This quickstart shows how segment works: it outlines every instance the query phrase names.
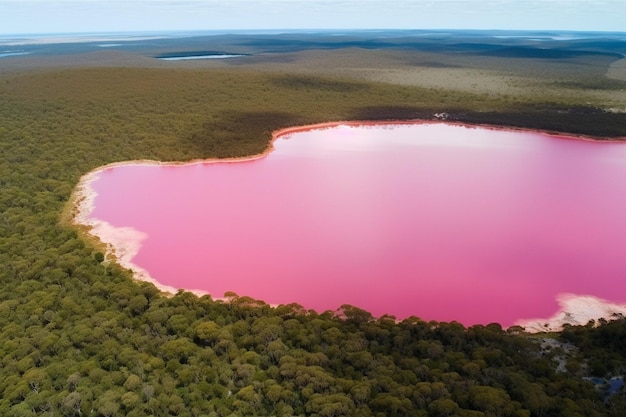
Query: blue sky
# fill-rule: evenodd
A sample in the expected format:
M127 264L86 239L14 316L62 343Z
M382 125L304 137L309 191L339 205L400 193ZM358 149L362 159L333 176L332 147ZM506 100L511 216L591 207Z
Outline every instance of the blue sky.
M349 28L460 29L536 29L618 31L626 32L626 0L0 0L0 33L4 34L183 30Z

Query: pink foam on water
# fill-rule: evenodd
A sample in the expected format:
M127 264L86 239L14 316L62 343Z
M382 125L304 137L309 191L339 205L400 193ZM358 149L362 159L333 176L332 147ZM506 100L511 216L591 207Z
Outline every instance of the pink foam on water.
M274 304L297 303L320 312L350 303L376 315L417 316L425 320L458 321L467 324L498 322L508 326L523 318L550 317L558 310L557 298L562 293L590 295L616 302L626 302L626 188L626 144L572 140L539 133L476 128L439 123L387 125L343 125L282 135L274 141L274 150L262 159L232 163L218 162L173 166L129 165L106 168L92 185L97 195L91 217L118 227L130 227L147 235L133 261L166 287L204 290L218 298L229 290Z

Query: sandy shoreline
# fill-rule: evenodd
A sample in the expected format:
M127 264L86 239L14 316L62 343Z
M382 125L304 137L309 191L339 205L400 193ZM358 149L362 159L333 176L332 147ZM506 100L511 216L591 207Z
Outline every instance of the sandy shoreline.
M134 165L169 166L178 166L217 163L231 163L261 159L270 154L274 148L273 142L282 136L310 130L331 128L339 126L366 126L432 124L442 124L505 131L537 133L560 139L589 141L607 143L624 141L626 138L602 139L556 133L531 129L504 127L477 124L473 125L457 122L441 120L411 120L407 121L353 121L331 122L280 129L273 132L271 140L266 150L262 153L246 157L217 159L197 159L185 162L165 162L149 160L135 160L111 163L97 168L81 177L73 192L68 204L69 222L78 228L89 240L96 241L95 245L104 252L106 262L116 262L125 268L131 270L135 279L152 283L161 291L167 294L175 294L179 289L159 283L144 269L132 262L147 234L129 227L117 228L102 220L90 218L97 194L92 186L102 172L112 167ZM537 319L520 319L514 324L525 327L529 332L557 331L562 329L564 324L578 325L602 318L610 320L626 314L626 305L615 304L603 299L588 295L561 294L556 298L560 308L551 318ZM196 289L184 289L199 296L210 294L205 291ZM212 295L214 299L222 299L221 295L216 297Z
M568 293L564 293L557 296L557 301L559 305L559 310L551 317L547 319L526 319L518 320L515 324L524 327L527 331L532 332L558 331L562 330L564 325L585 325L592 320L606 319L608 321L626 316L626 304L616 304L604 299L588 295L579 295Z

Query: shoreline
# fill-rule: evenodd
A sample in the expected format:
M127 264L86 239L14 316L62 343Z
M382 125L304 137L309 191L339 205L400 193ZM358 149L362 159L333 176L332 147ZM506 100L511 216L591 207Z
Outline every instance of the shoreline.
M388 125L406 125L429 124L443 124L469 128L479 128L491 130L506 131L524 133L535 133L542 134L557 139L572 140L576 140L597 143L626 143L626 137L606 137L568 133L548 130L509 126L504 126L491 124L471 123L445 119L401 119L397 120L369 121L343 121L325 122L293 127L282 128L273 132L270 144L273 148L273 142L279 137L283 135L296 133L311 130L332 128L339 126L348 126L352 127L365 126ZM265 152L259 155L265 156Z
M598 143L622 143L626 138L604 139L531 129L467 123L443 120L416 119L415 120L381 121L345 121L329 122L284 128L273 131L267 147L262 153L245 157L194 159L189 161L175 161L167 162L143 159L114 162L98 167L82 176L75 187L61 216L61 220L78 229L79 234L105 254L105 262L115 262L132 273L133 279L152 283L163 293L168 296L176 294L180 289L159 283L147 271L131 261L140 249L142 241L148 237L145 233L128 227L118 228L102 220L90 218L97 194L91 186L99 177L102 172L114 167L147 165L152 166L179 166L218 163L231 163L251 161L261 159L269 155L274 149L274 142L280 137L306 131L328 129L340 126L356 127L361 126L437 124L444 124L470 128L479 128L493 130L542 134L554 139L579 140ZM586 324L589 320L614 319L616 314L626 315L626 305L617 304L589 295L568 294L557 295L558 310L552 317L540 319L520 319L510 326L520 325L531 333L561 330L565 324ZM215 296L204 290L192 289L183 289L199 296L209 295L215 300L224 300L223 296ZM589 316L596 314L601 312L602 316Z
M554 315L547 319L521 319L516 321L515 325L523 326L527 332L534 333L558 331L562 331L565 325L585 325L591 321L597 322L602 319L609 321L613 320L626 316L626 304L615 303L599 297L588 295L580 295L569 293L564 293L557 295L556 300L559 306L559 310Z

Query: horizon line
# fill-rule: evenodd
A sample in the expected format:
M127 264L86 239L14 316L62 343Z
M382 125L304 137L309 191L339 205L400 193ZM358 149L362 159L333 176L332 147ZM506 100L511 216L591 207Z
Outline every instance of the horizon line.
M484 28L372 28L365 27L355 28L312 28L259 28L205 29L173 29L119 30L87 31L31 32L18 32L4 33L0 32L0 37L54 36L62 36L66 35L75 36L100 35L127 34L172 34L177 33L182 34L205 33L235 34L250 33L248 34L275 32L283 33L310 32L333 32L337 31L344 32L496 32L519 33L537 33L546 32L569 33L626 34L626 31L613 30L567 29L510 29L494 28L490 29Z

